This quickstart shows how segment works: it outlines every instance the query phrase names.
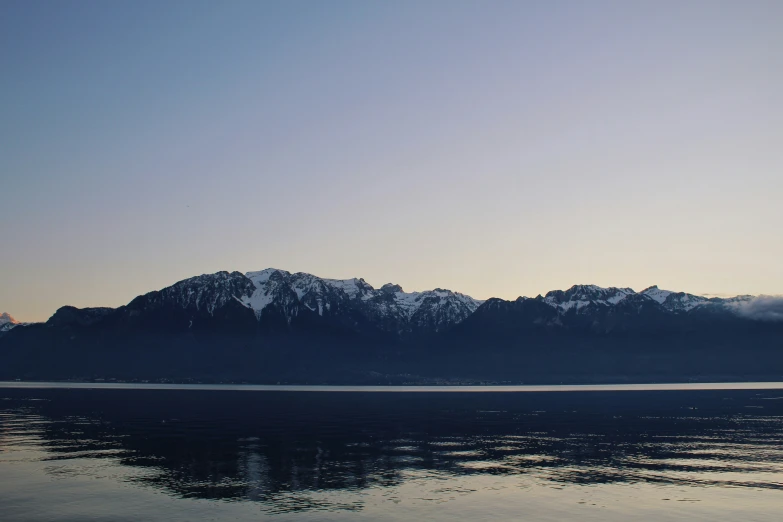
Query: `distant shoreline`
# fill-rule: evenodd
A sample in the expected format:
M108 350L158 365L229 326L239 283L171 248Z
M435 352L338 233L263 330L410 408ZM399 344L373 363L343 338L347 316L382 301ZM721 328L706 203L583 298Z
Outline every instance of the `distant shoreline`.
M90 389L113 390L178 390L209 391L269 391L292 392L414 392L432 393L443 392L449 393L488 392L518 393L529 392L621 391L674 391L697 390L764 390L783 389L783 382L658 383L636 384L569 384L547 385L374 385L266 385L244 384L190 384L110 382L0 381L0 388L9 389Z

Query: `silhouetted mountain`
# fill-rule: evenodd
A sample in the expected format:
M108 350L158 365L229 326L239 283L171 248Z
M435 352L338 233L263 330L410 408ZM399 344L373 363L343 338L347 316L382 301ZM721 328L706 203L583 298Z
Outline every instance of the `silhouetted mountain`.
M650 287L638 293L629 288L578 285L533 298L521 297L512 302L494 298L484 302L444 289L408 293L392 283L376 289L361 279L335 280L274 269L245 273L223 272L195 277L138 297L119 309L62 307L44 324L18 325L0 330L1 378L64 379L90 379L94 378L357 383L471 381L545 382L779 378L783 372L783 322L753 320L778 316L757 313L757 301L749 295L728 299L707 298Z

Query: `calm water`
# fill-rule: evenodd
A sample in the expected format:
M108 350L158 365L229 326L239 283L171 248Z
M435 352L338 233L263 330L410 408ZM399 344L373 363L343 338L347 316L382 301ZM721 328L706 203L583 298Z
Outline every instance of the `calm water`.
M162 520L456 520L780 520L783 512L783 389L530 391L526 392L313 392L272 390L120 389L72 389L0 388L0 521Z

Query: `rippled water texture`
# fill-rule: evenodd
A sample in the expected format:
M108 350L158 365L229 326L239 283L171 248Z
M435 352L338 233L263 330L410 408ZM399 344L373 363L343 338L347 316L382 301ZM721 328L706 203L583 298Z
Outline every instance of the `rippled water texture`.
M135 389L0 389L0 521L146 520L359 520L780 520L783 512L783 390L717 390L413 393L163 390Z

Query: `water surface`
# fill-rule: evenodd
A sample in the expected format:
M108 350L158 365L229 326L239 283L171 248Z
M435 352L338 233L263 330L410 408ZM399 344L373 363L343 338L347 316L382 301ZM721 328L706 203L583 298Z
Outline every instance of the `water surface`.
M780 385L763 384L754 389L638 389L632 388L546 391L527 388L527 394L490 390L425 390L310 392L275 389L200 389L177 386L128 389L123 385L29 388L27 382L0 389L0 519L5 521L148 520L409 520L414 518L436 520L779 520L783 505L783 392Z

